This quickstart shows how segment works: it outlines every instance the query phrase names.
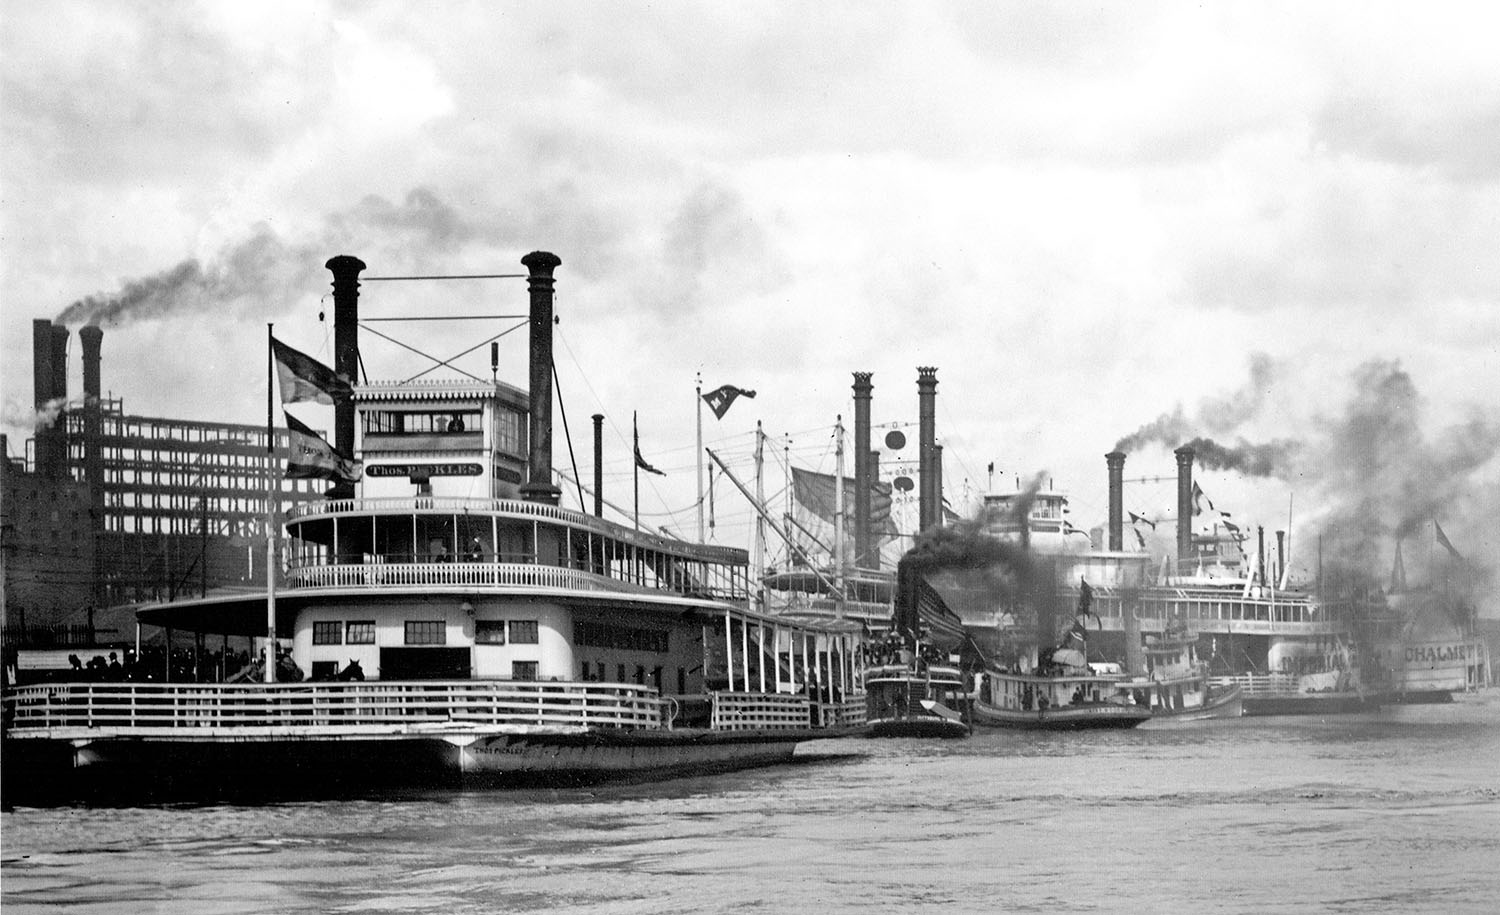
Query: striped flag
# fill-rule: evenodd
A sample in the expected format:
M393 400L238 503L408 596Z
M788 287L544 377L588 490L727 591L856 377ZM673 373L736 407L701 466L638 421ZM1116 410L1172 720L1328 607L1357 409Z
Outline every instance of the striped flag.
M347 400L353 396L350 384L325 365L272 337L271 341L282 404L311 401L332 406L336 400Z
M284 413L290 440L290 449L285 474L285 478L323 479L355 483L360 478L361 469L358 463L338 451L313 430L291 416Z

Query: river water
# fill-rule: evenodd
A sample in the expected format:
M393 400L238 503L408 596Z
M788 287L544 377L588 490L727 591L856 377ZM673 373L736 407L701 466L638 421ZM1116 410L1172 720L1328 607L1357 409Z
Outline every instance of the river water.
M794 765L705 777L568 790L406 792L340 800L247 806L17 809L0 813L0 901L6 914L39 913L587 912L591 913L836 912L1500 912L1500 690L1444 706L1401 707L1351 716L1241 719L1080 734L984 733L959 741L824 741L806 745Z

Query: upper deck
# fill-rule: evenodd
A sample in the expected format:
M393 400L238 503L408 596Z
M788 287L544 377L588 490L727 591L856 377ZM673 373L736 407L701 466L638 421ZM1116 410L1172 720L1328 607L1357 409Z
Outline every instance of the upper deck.
M592 590L613 585L628 591L662 591L688 597L744 601L752 592L745 549L689 543L643 532L594 516L548 504L511 499L421 497L359 498L308 503L292 508L285 523L289 543L286 566L288 588L383 589L395 584L414 586L490 585L500 587L555 582L564 587Z

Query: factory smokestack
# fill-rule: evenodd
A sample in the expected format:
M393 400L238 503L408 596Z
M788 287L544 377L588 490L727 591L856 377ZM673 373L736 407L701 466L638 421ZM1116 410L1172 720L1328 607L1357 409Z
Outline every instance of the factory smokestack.
M597 413L592 415L594 439L594 512L597 518L603 516L603 499L602 495L603 479L603 428L604 414Z
M1109 551L1123 551L1123 469L1127 455L1120 451L1111 451L1105 455L1108 475L1108 539L1107 546Z
M872 372L853 372L854 415L855 493L854 508L855 568L869 567L872 553L871 532L871 493L872 481L870 468Z
M51 322L45 319L35 319L33 323L33 380L35 419L35 471L44 475L51 475L52 445L56 411L53 392L54 375L52 369L53 356Z
M97 325L86 325L78 330L83 362L84 416L83 451L85 478L87 484L90 508L90 527L96 532L104 530L104 484L102 468L102 396L101 373L102 331ZM96 548L90 551L94 565L93 575L95 603L102 603L101 577L98 573L98 552Z
M367 267L360 259L348 255L339 255L328 260L324 266L333 273L335 352L335 371L352 385L358 381L359 354L357 333L358 319L359 273ZM335 404L335 447L346 456L353 457L355 448L355 407L352 399L339 399ZM329 491L328 496L335 499L354 498L354 483L340 480Z
M1185 574L1181 565L1191 560L1191 534L1193 511L1193 488L1192 471L1195 452L1191 447L1183 446L1175 450L1178 471L1177 514L1177 558L1180 574Z
M937 515L935 497L933 454L933 446L935 442L935 397L937 382L934 367L918 367L919 419L919 529L926 530L934 524Z
M529 269L528 284L530 295L530 402L528 480L521 488L522 497L531 501L559 504L561 492L551 481L552 469L552 337L554 271L561 263L560 258L549 252L535 251L522 258L521 263Z

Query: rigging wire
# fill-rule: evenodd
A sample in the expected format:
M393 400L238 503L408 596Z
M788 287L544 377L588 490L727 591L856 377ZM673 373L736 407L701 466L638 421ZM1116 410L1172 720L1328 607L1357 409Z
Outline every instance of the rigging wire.
M565 435L574 476L574 481L578 488L580 511L586 511L587 505L584 498L580 475L578 469L565 408L561 386L554 359L550 364L554 385L557 391L557 398L559 410L563 421Z

